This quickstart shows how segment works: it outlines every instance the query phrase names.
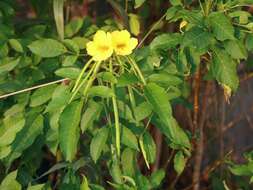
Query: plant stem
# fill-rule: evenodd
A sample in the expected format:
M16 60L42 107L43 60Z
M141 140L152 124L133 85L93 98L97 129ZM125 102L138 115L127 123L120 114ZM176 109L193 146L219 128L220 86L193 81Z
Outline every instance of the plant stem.
M115 126L116 142L116 151L118 156L120 156L120 130L119 115L118 110L116 97L114 84L112 83L111 82L111 87L114 94L112 98L113 108L114 114ZM112 61L110 58L109 69L110 67L110 72L113 72L113 68Z
M92 63L93 59L91 58L85 65L82 70L78 77L72 90L72 92L75 91L82 77L87 69L90 65Z
M86 76L81 83L76 89L73 93L70 99L69 103L72 101L80 89L83 85L88 79L94 70L96 66L96 64L94 64L87 74Z
M135 62L134 60L133 60L129 57L126 58L128 59L130 63L136 71L138 74L144 85L146 85L146 82L144 76L143 76L141 71L140 70L138 66Z
M166 12L158 21L154 23L154 24L143 38L140 42L137 47L140 47L144 42L147 38L154 30L162 21L166 16Z
M200 7L203 15L205 15L205 12L203 6L201 2L201 0L198 0L199 2Z
M62 79L47 83L35 86L21 90L14 92L6 94L0 96L0 99L7 98L7 97L15 95L26 92L36 89L48 86L50 85L59 83L70 80L71 79L64 78L66 79Z
M125 11L127 14L128 10L128 0L125 0Z
M88 81L86 86L85 87L84 92L83 90L83 95L86 96L88 91L88 90L92 84L95 79L96 79L96 75L99 70L100 66L102 62L100 62L102 61L98 62L94 65L97 65L95 67L92 75Z
M145 149L144 150L143 136L140 136L139 141L140 148L144 159L146 165L149 170L150 168L147 158L147 155Z

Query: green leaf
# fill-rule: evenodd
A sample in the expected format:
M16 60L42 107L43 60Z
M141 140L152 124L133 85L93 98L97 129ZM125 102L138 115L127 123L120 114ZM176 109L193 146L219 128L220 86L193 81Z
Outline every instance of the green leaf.
M16 170L12 172L7 175L2 182L0 188L2 190L21 190L22 188L20 184L16 181L17 174L17 170Z
M173 6L182 5L183 5L181 1L182 0L170 0L170 2Z
M82 117L81 123L81 127L82 133L87 130L90 126L92 126L94 121L99 118L101 112L103 107L102 106L101 104L91 100L91 101L88 102L88 104L87 108L84 113Z
M66 68L61 68L55 71L55 74L58 76L65 78L73 79L77 79L81 71L79 68L73 67L68 67Z
M129 129L127 127L123 126L122 129L122 141L121 139L122 144L123 144L129 147L130 148L131 148L138 151L139 150L138 143L137 139L133 132Z
M60 109L66 106L71 96L69 87L65 85L60 85L56 87L52 95L52 99L49 103L45 111L46 112L53 112Z
M128 176L133 177L135 173L135 155L134 150L130 149L131 148L127 148L122 152L121 161L122 168L124 175Z
M150 116L153 110L152 111L152 107L148 102L144 102L135 107L133 111L134 111L134 116L137 121L139 121L143 120L149 116Z
M155 125L155 127L159 128L162 133L169 139L169 145L174 149L183 149L187 155L189 153L188 149L189 151L191 149L191 145L188 137L182 128L181 129L177 122L173 117L170 117L168 120L169 123L165 123L160 120L160 119L155 117L152 121Z
M147 0L135 0L135 4L134 8L136 9L140 7L141 5L142 7L142 4Z
M133 35L138 36L140 32L140 23L139 16L135 14L131 14L133 13L129 14L129 22L130 30Z
M19 64L20 60L20 58L15 58L17 59L8 58L10 59L4 59L0 60L0 74L5 73L3 72L8 72L12 70Z
M110 72L102 72L98 74L97 77L106 82L115 83L117 83L117 78Z
M26 189L29 190L43 190L43 189L45 185L46 184L40 184L36 185L30 186Z
M245 44L248 51L253 51L253 34L248 34L245 42L247 44Z
M249 176L253 175L253 164L252 162L248 162L250 163L238 165L234 164L233 165L229 167L229 169L234 175L241 176Z
M62 163L57 163L54 165L47 171L38 177L37 180L42 178L43 177L56 171L67 167L68 165L69 167L69 163L65 162L60 162Z
M84 175L83 178L82 182L80 186L80 190L90 190L88 181L86 177Z
M249 183L252 184L253 182L253 176L251 176Z
M249 19L251 15L249 12L245 11L238 10L240 11L234 11L230 13L229 12L229 17L233 18L235 17L239 17L239 24L247 24Z
M222 41L230 39L230 40L234 40L235 39L234 34L234 28L231 23L230 21L223 13L219 12L214 12L210 14L208 18L209 22L214 34L218 40Z
M166 20L171 20L176 14L178 10L180 10L179 6L173 6L169 8L166 13Z
M50 128L47 132L46 137L46 143L48 146L51 152L55 155L56 155L59 143L59 121L61 114L64 109L65 105L64 107L58 108L59 109L52 111L53 112L49 113L50 121Z
M31 38L35 38L42 37L44 34L47 28L47 26L42 24L37 24L39 25L31 25L31 27L30 27L26 30L24 31L23 35L28 37Z
M129 106L122 101L117 101L119 113L119 117L124 119L130 122L134 122L134 120L131 109L130 110Z
M11 153L6 159L8 166L14 159L18 158L21 155L23 151L33 144L33 143L38 136L43 133L44 121L43 122L44 119L42 115L37 115L39 114L35 113L34 116L27 118L27 121L25 126L17 135L14 141L11 145L11 149L12 151Z
M224 42L224 46L226 50L231 57L235 59L246 59L248 55L247 56L247 51L243 43L242 42L233 40L234 41L229 40Z
M138 83L138 78L133 74L127 73L125 73L121 75L118 79L118 81L117 86L120 87L125 87L129 85L131 85L137 83Z
M90 153L92 158L95 163L96 163L100 156L104 147L106 144L107 139L109 134L109 128L105 127L102 128L98 131L97 132L93 138L92 139L90 146Z
M75 64L78 58L78 56L74 55L67 55L69 56L65 56L63 59L62 65L65 66L71 66Z
M16 39L10 39L9 42L10 46L16 51L22 53L23 53L23 48L20 42Z
M92 189L93 190L105 190L102 186L95 184L90 184L90 186Z
M77 33L81 28L83 25L83 19L81 18L76 18L78 19L71 20L65 27L65 36L69 38L70 37L71 37Z
M60 144L60 148L63 154L64 158L68 161L72 161L74 158L77 151L77 146L79 138L79 125L81 117L81 114L83 103L82 101L74 101L66 107L60 117L59 139Z
M79 55L80 51L80 48L78 42L74 41L74 39L65 39L64 41L63 39L63 44L71 51L75 53L77 55ZM84 43L83 46L85 45ZM82 40L81 41L82 43Z
M170 123L170 118L172 114L171 106L170 106L166 92L163 88L159 86L154 83L150 83L146 85L144 89L144 94L146 98L152 107L154 112L157 114L163 123L168 124ZM172 131L172 137L174 133Z
M140 173L139 172L136 178L137 184L138 184L137 186L142 188L144 190L148 190L152 189L152 187L149 181L146 176L144 176Z
M65 39L64 38L64 1L66 0L53 0L53 7L54 17L56 25L57 31L61 40Z
M0 159L2 159L8 156L11 152L11 147L9 146L5 146L7 147L0 147Z
M174 129L172 130L175 131L175 135L172 140L176 145L180 146L180 148L184 149L186 154L189 153L185 148L190 149L191 149L191 144L187 135L183 129L181 128L180 127L177 121L172 117L170 121L170 127Z
M178 151L174 158L174 168L177 173L177 175L181 175L181 174L183 171L185 167L186 163L186 159L185 159L182 151Z
M11 144L14 140L16 136L17 133L24 127L25 123L25 119L23 113L17 113L19 114L15 114L12 116L4 118L4 129L5 129L2 134L0 132L0 147L6 146Z
M48 85L50 86L43 87L35 91L32 95L30 101L30 105L31 107L35 107L43 104L50 100L55 89L56 85Z
M157 170L156 172L152 173L150 177L150 181L152 185L153 188L156 188L160 186L162 182L162 181L165 177L165 173L166 174L164 170L162 169Z
M213 75L220 84L225 85L232 89L234 91L238 88L239 82L238 76L237 73L237 67L236 63L233 60L226 52L226 51L220 48L216 47L215 47L211 50L213 50L213 61L211 65L211 70Z
M33 53L42 57L48 58L53 57L55 57L63 54L67 51L64 45L61 43L55 40L51 39L41 39L36 41L35 41L31 43L28 47Z
M76 36L78 37L74 37L72 40L79 46L79 49L85 49L86 47L86 45L89 41L90 40L84 37L82 37Z
M154 163L154 162L156 158L156 145L151 135L147 132L146 131L143 135L143 141L144 149L146 153L148 163Z
M210 33L206 31L202 28L196 26L194 27L193 27L189 30L184 33L184 38L183 36L182 44L183 48L188 47L196 48L197 50L201 51L206 52L208 47L212 42L212 37Z
M151 42L150 47L151 51L160 50L162 50L167 51L168 49L176 47L181 41L182 40L182 36L180 34L176 33L165 33L167 34L162 34L154 38L155 39Z
M115 154L112 157L112 159L109 166L110 168L110 173L114 182L116 183L115 186L114 187L116 188L117 186L117 188L121 186L117 184L122 184L122 172L120 166L119 160ZM115 184L110 183L112 184L110 185L114 185Z
M114 93L112 89L108 87L104 86L95 86L91 87L88 91L88 96L95 97L93 96L97 96L103 98L109 98L115 95L114 94Z
M148 82L150 82L151 84L151 82L160 84L168 86L172 86L170 85L176 86L182 83L184 81L178 77L174 75L171 75L167 73L161 73L157 74L151 74L148 78Z

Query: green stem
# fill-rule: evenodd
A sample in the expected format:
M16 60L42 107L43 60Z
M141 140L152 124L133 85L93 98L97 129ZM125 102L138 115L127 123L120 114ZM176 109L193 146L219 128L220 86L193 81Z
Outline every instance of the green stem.
M126 63L122 62L119 56L117 55L115 55L116 59L119 63L120 67L121 65L123 70L126 69L129 73L129 68L128 70Z
M86 86L85 87L84 92L83 90L83 95L86 96L88 91L88 90L92 84L95 79L96 79L96 75L99 70L100 66L102 62L100 61L101 62L97 62L96 65L94 69L94 71L92 75L88 81Z
M119 115L118 110L116 97L114 84L112 83L111 82L111 87L114 94L114 97L113 95L112 99L114 114L115 124L116 140L116 151L118 156L120 156L120 130ZM113 72L113 69L112 62L110 59L109 68L110 66L110 71Z
M134 94L131 86L128 86L129 97L132 108L133 110L136 106L136 104Z
M128 10L128 0L125 0L125 11L127 14Z
M135 62L134 60L133 60L129 57L126 58L128 59L130 63L136 71L138 74L144 85L146 85L146 82L144 77L141 71L138 66Z
M154 23L154 24L143 38L138 45L139 48L144 42L147 38L155 29L162 21L166 16L166 12L158 21Z
M211 8L212 10L213 1L212 0L208 0L206 3L205 10L205 15L208 16L210 12Z
M76 88L71 97L69 103L72 101L80 89L83 85L84 83L85 85L85 83L88 79L92 73L95 68L96 64L94 64L85 77L79 86Z
M130 102L131 106L132 112L134 116L136 126L139 126L139 123L136 118L134 112L136 105L136 103L132 87L130 86L128 86L128 90Z
M74 92L78 86L79 83L82 77L87 69L90 65L92 63L93 59L91 58L85 65L82 70L78 77L72 90L72 92Z
M144 159L146 165L149 170L150 168L147 158L147 154L145 150L143 140L143 136L140 136L139 141L140 148Z
M197 0L199 1L199 4L201 8L202 14L205 15L205 12L203 6L201 2L201 0Z

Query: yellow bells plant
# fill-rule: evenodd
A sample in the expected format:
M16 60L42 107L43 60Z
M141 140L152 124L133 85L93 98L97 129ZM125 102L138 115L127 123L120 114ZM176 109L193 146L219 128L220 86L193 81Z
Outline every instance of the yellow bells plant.
M97 77L98 72L102 67L104 71L109 71L112 75L117 74L115 75L119 76L123 73L120 72L125 70L126 64L122 64L121 59L126 59L132 69L127 69L126 68L127 72L132 72L137 75L145 86L146 82L138 66L133 59L129 56L137 46L138 42L137 38L132 38L130 34L127 30L115 31L111 33L100 30L98 30L94 36L92 41L88 42L86 46L87 53L92 57L85 65L82 70L76 81L72 91L73 92L70 100L71 102L82 87L84 88L82 95L87 98L88 91ZM116 97L115 95L111 96L113 106L115 129L115 144L116 150L118 157L120 154L120 128L118 108ZM100 81L100 85L110 87L113 93L115 94L115 84L111 82L106 82ZM131 92L130 85L129 88L129 93ZM103 62L103 67L100 66ZM111 56L114 54L116 56Z
M96 33L94 36L93 41L88 42L86 48L87 46L87 53L92 56L94 61L102 61L108 59L113 53L113 49L111 35L108 31L107 33L104 31L100 30L96 32Z
M135 38L131 38L131 37L130 33L126 30L121 30L123 31L116 31L112 32L111 37L112 35L112 43L114 50L117 55L121 55L125 56L126 55L130 55L132 53L133 49L135 49L138 43L138 40Z

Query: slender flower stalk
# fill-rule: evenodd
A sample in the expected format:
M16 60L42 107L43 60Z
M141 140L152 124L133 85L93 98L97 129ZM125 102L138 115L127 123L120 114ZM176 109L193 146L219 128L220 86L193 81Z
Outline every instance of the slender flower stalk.
M87 69L90 65L92 63L93 59L91 58L85 65L82 70L78 77L78 79L77 79L73 88L72 91L73 92L76 90L81 79Z
M96 75L98 72L102 62L100 61L96 63L95 66L93 73L87 83L87 84L84 89L83 94L85 97L87 94L88 90L92 84L95 79L96 79Z
M141 71L138 66L133 59L128 56L127 57L127 58L130 64L131 64L138 74L140 78L144 85L146 85L146 82L144 77Z
M120 156L120 130L119 115L118 111L117 102L115 94L115 89L114 84L111 83L111 87L113 91L114 95L113 95L112 99L114 114L115 126L116 142L116 151L118 156ZM109 66L111 72L113 71L113 67L112 62L110 59Z
M85 83L91 75L93 72L95 68L96 64L94 64L85 77L81 83L76 89L73 93L69 101L69 103L72 101L80 89Z

